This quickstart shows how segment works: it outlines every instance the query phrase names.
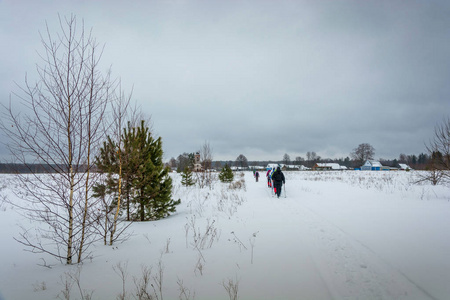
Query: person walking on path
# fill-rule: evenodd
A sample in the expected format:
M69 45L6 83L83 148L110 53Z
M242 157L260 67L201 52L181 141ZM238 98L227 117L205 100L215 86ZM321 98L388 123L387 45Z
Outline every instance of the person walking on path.
M266 174L268 187L270 188L272 187L271 176L270 177L272 170L273 169L269 169Z
M256 182L258 182L259 177L259 173L257 170L255 173Z
M283 183L284 185L285 183L285 177L281 170L279 166L278 166L276 170L272 175L272 179L274 187L274 191L277 196L277 198L279 198L281 193Z

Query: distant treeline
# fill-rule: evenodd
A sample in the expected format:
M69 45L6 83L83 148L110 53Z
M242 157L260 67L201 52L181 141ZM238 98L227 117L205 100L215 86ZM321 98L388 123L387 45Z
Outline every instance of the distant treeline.
M281 160L273 160L249 161L242 153L234 160L228 160L208 161L200 162L203 168L206 168L202 165L207 165L206 169L211 169L221 170L225 165L238 167L244 169L255 167L260 168L264 168L269 164L281 164L288 165L288 168L295 169L295 166L303 166L311 169L318 163L336 163L349 169L360 168L365 162L365 160L359 160L349 157L333 159L320 157L314 152L307 152L306 159L299 156L292 160L288 154L285 154ZM418 170L426 169L431 161L430 155L428 154L422 153L418 155L408 155L401 153L397 159L376 159L384 166L395 168L399 168L401 164L406 164L411 168ZM185 152L176 158L172 157L166 165L174 170L181 172L187 167L192 167L195 162L195 154ZM370 155L374 156L374 152Z
M4 163L0 163L0 173L6 174L27 173L54 173L61 172L67 170L67 165L63 164L54 165L44 164L26 164ZM83 172L87 170L87 165L80 165L78 166L74 166L74 172Z
M213 161L212 165L214 169L215 168L219 169L226 164L230 166L247 167L260 166L264 167L270 164L284 164L288 165L297 166L302 165L311 168L317 163L337 163L350 169L357 168L361 166L365 162L358 162L351 159L347 157L348 158L332 159L327 158L325 159L320 158L314 160L288 161L284 161L280 160L276 161L248 161L243 164L239 162L235 161ZM412 168L418 170L422 170L426 169L428 162L429 164L430 159L428 155L423 153L418 156L410 155L403 157L401 155L400 159L379 159L383 166L387 166L397 168L399 167L399 163L408 164Z
M291 165L302 165L311 168L318 162L325 163L336 163L349 168L360 167L362 162L356 162L347 157L343 159L323 159L319 158L314 160L274 161L245 161L244 163L236 161L213 161L211 164L212 168L221 169L226 163L230 166L252 167L253 166L266 166L270 163L277 163ZM0 163L0 173L46 173L67 172L67 165L62 164L58 165L38 164L22 164ZM425 169L430 159L429 155L423 153L417 156L413 155L400 155L399 159L388 160L384 159L380 159L380 161L384 166L397 167L399 163L407 163L411 168L419 170ZM74 166L75 172L83 172L87 170L87 165ZM173 160L173 164L168 163L167 166L174 168L179 167L179 163L175 160ZM95 172L96 168L90 170Z

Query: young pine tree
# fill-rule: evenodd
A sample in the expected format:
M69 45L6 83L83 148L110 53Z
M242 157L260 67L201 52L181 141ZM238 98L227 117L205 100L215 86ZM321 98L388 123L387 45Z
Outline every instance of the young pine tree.
M187 166L186 166L181 174L182 179L181 181L182 185L187 186L191 186L195 184L195 183L192 177L192 173L191 169Z
M161 137L154 139L143 121L142 120L140 127L132 128L129 135L124 139L130 139L131 151L133 151L133 156L138 162L134 180L132 184L133 194L132 200L137 206L138 212L136 216L140 221L157 220L168 216L175 211L175 206L179 204L180 200L175 201L171 199L172 181L169 175L169 169L165 167L162 160L163 154Z
M126 203L125 210L126 208L127 221L133 219L142 221L155 220L163 218L168 216L175 211L175 206L179 204L180 200L175 201L171 199L172 187L172 180L169 175L169 169L164 167L162 160L163 154L161 137L154 139L148 128L142 120L140 127L132 127L130 124L124 129L122 137L123 144L120 150L110 139L105 143L97 162L98 168L107 174L106 187L107 192L117 193L117 176L119 168L118 163L120 154L121 168L121 176L123 183L121 193Z
M227 163L222 170L219 175L219 180L222 182L228 182L228 183L233 181L234 177L234 175L230 167L229 167Z

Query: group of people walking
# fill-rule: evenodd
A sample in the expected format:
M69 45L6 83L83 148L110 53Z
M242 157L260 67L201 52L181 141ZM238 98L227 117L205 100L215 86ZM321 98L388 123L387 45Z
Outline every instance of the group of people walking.
M273 186L274 192L278 198L280 197L282 189L282 185L285 184L285 177L281 170L280 166L278 166L275 171L275 168L271 168L273 169L267 171L266 176L268 180L268 187L271 188L273 184Z
M279 198L281 194L282 189L282 185L285 184L285 177L279 165L277 168L273 168L268 170L266 174L268 187L273 188L275 195ZM256 180L257 183L260 175L258 171L254 172L254 176Z

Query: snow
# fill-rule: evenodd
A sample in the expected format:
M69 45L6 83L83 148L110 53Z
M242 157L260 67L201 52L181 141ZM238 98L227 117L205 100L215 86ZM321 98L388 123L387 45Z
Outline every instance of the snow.
M79 270L81 289L92 292L92 299L115 299L122 291L122 282L118 271L120 266L127 271L126 289L129 299L133 299L135 284L142 276L143 267L151 268L153 284L159 269L163 272L162 291L164 299L230 299L224 285L238 282L238 299L447 299L450 294L450 197L449 187L411 184L418 172L362 172L358 171L324 172L294 172L286 172L286 197L273 198L263 177L257 184L251 172L245 172L246 189L230 189L228 185L217 182L212 189L187 188L180 186L181 177L174 173L174 198L183 200L175 215L161 221L132 224L133 237L123 243L111 247L96 243L93 258L78 266L63 265L45 256L24 251L22 245L14 240L20 231L19 225L32 228L33 223L22 218L16 208L0 200L0 237L2 241L0 261L0 290L4 300L27 299L62 299L63 279ZM0 180L1 194L17 201L11 191L15 186L9 181L15 175L1 175ZM204 238L204 244L194 247L193 231ZM81 299L78 289L73 285L71 299ZM180 297L180 285L190 292L190 297ZM44 260L52 268L42 267ZM204 234L209 225L210 235Z

